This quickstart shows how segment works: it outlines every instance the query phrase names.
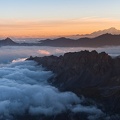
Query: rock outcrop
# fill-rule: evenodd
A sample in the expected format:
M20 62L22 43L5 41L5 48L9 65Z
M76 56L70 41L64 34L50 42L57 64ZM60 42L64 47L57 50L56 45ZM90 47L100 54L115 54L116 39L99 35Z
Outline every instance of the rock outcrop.
M40 65L41 65L47 69L45 70L50 70L54 72L55 74L54 78L53 78L48 82L51 82L54 86L58 87L61 91L71 91L77 94L78 96L83 95L88 98L90 98L94 100L103 105L105 110L110 113L113 114L119 114L120 108L120 103L119 105L120 97L120 57L113 58L104 52L100 53L98 53L95 51L90 52L88 51L80 51L82 52L67 53L62 56L56 57L58 56L54 56L36 57L31 57L27 60L32 60L36 61Z

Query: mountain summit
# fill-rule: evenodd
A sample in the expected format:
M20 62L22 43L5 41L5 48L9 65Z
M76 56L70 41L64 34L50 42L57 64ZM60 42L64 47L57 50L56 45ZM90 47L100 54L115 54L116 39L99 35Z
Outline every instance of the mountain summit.
M92 38L99 36L103 34L110 33L108 34L119 35L120 34L120 30L119 30L114 27L110 27L112 28L102 30L96 31L90 34L86 34L80 35L80 34L69 36L69 38L76 39L85 37Z
M101 30L94 32L88 35L90 36L88 37L92 36L90 37L95 37L100 35L108 33L111 34L117 34L115 35L120 34L120 30L115 29L117 28L111 27L111 28L103 30Z
M7 37L6 39L2 40L0 40L0 45L14 45L18 44L11 39Z

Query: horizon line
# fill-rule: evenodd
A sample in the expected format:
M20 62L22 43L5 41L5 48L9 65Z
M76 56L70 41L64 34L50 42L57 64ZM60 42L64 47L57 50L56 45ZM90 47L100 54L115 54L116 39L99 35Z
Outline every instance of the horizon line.
M12 35L0 35L0 38L37 38L35 39L40 38L51 38L64 37L72 37L79 36L90 35L96 32L107 30L112 29L120 30L115 28L117 27L110 27L108 28L103 29L92 31L94 32L91 32L83 34L78 33L74 34L70 34L58 35L60 34L56 35L14 35L16 36ZM107 33L107 32L106 31L106 33ZM109 32L108 31L108 33L109 33ZM119 34L120 34L120 33L119 32ZM99 35L98 34L98 36L99 36Z

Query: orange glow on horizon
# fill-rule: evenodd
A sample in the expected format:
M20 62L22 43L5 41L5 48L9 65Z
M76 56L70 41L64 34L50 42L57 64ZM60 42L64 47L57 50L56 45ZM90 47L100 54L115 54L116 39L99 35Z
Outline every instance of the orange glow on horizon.
M5 37L9 36L10 37L43 37L60 36L64 36L80 34L88 34L93 32L96 31L109 28L112 27L117 27L115 28L120 29L120 20L109 19L101 18L82 18L84 19L68 20L62 20L40 21L21 21L9 20L3 21L5 20L0 20L0 36Z

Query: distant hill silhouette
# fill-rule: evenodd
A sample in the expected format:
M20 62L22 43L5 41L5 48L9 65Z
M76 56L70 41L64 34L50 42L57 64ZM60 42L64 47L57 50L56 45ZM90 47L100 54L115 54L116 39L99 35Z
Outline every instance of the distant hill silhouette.
M77 39L77 40L72 39L63 37L51 40L52 39L48 39L40 41L37 43L19 43L15 42L9 38L3 39L5 40L0 40L0 46L9 46L7 45L14 46L45 46L60 47L95 47L110 46L120 46L120 35L114 35L110 34L106 33L108 34L104 34L94 38L88 38L86 37Z
M7 39L0 40L0 46L39 46L41 44L39 43L18 43L9 38L5 38Z
M90 38L84 37L86 38L80 38L76 40L71 39L63 37L57 39L51 40L47 40L49 39L41 41L40 40L41 46L47 46L62 47L94 47L109 46L116 46L120 45L120 35L114 35L110 34L106 33L108 34L104 34L94 38Z
M48 39L41 41L40 41L42 46L57 46L62 47L67 46L65 47L69 46L73 46L72 45L74 41L74 40L68 38L62 37L61 38L53 39L55 40Z
M69 36L68 37L68 38L75 39L81 38L85 37L92 38L99 36L103 34L109 33L110 34L116 35L120 35L120 30L115 29L117 28L112 27L111 28L102 30L96 31L90 34L86 34L80 35L80 34Z
M0 40L0 46L13 45L17 45L17 43L12 40L13 39L7 38L3 40Z

